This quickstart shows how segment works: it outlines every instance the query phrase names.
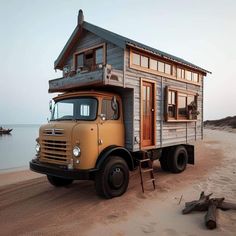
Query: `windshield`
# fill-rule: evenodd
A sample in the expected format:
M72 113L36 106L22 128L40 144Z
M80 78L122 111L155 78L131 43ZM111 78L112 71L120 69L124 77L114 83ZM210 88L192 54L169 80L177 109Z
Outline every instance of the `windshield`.
M80 98L76 98L61 100L55 103L53 110L52 116L51 120L87 120L92 121L90 120L95 120L97 115L97 107L98 107L97 103L98 103L96 98L86 97L78 97Z

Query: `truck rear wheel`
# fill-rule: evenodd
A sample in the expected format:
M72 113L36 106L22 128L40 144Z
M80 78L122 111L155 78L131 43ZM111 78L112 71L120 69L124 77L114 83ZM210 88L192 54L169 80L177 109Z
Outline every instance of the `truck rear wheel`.
M168 165L169 151L166 149L165 148L162 152L161 156L159 160L161 165L161 169L164 171L170 171L170 169Z
M121 196L122 194L126 192L128 186L129 180L129 171L128 166L124 159L118 156L110 156L104 163L102 167L97 174L95 178L95 184L96 190L99 195L109 199L110 198Z
M70 185L73 181L72 179L66 179L53 176L49 175L47 175L47 178L50 184L52 184L54 186L59 187L66 186Z
M185 170L188 162L188 155L187 151L184 146L177 146L174 150L170 152L170 154L168 158L168 166L171 172L175 173L179 173Z

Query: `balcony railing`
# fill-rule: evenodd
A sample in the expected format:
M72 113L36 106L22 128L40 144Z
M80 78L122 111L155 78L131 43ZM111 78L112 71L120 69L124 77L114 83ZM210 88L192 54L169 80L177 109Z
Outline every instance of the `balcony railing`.
M49 92L62 92L77 89L84 87L98 86L111 85L116 86L123 87L124 84L123 71L114 69L109 65L106 65L102 67L92 71L82 71L70 76L49 80Z

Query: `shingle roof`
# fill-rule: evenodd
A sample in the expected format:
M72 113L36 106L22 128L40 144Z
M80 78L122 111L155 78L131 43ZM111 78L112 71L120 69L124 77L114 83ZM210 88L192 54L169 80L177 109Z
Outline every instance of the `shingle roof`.
M102 28L94 25L85 21L84 20L82 27L83 28L108 41L116 45L121 48L125 49L127 45L130 45L141 49L157 55L164 58L192 68L196 69L205 73L210 73L212 72L206 70L187 61L183 59L164 52L154 48L148 46L133 40L120 35ZM60 67L58 67L58 66L63 58L63 56L68 49L70 45L75 39L75 38L78 34L79 30L80 30L78 25L73 32L67 43L63 49L59 56L55 62L55 69Z

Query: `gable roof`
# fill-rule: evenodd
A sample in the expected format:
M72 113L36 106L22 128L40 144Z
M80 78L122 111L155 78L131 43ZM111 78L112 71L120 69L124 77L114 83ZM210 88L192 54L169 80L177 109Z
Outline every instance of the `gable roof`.
M74 45L76 43L79 36L82 33L83 29L84 29L91 32L100 37L116 45L121 48L125 49L127 45L132 46L156 55L163 58L163 59L167 59L180 64L187 66L205 73L210 73L212 72L206 70L187 61L183 59L164 52L154 48L148 46L133 40L120 35L102 28L94 25L85 21L84 20L82 25L77 25L75 29L64 47L62 51L56 60L54 64L54 68L57 69L62 69L62 64L68 54Z

